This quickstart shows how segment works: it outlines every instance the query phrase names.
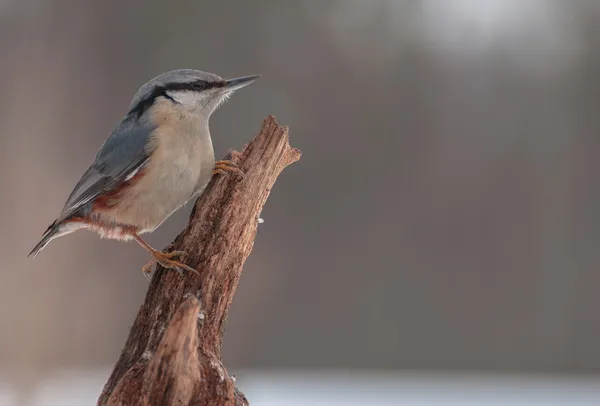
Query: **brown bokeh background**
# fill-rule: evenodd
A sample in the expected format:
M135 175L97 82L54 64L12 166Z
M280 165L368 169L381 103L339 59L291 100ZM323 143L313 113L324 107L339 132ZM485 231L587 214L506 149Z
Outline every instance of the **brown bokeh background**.
M112 128L120 120L137 88L159 72L187 66L228 76L262 73L261 80L239 92L214 115L210 125L218 158L230 148L240 149L256 132L267 113L291 128L291 143L303 151L303 160L283 171L264 210L254 250L246 265L227 325L224 354L228 368L489 369L507 371L600 372L599 286L600 188L598 184L600 141L600 3L593 1L530 0L374 1L347 0L178 2L5 0L0 3L0 186L0 257L2 261L0 292L0 366L5 375L24 387L60 368L108 367L115 362L148 286L140 270L148 257L137 245L104 240L84 231L54 241L33 261L25 257L50 222ZM148 238L151 243L163 247L184 227L191 205L187 205Z

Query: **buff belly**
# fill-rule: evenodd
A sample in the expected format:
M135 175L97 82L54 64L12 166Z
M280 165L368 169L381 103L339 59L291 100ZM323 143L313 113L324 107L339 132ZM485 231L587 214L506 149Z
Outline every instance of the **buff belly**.
M207 129L199 133L188 128L180 128L175 135L156 132L154 140L154 148L148 163L140 170L141 174L136 176L137 180L120 194L113 205L95 214L100 223L135 227L137 233L145 233L153 231L173 213L184 205L188 200L202 192L211 179L215 161L212 143ZM108 231L112 235L104 235L108 238L116 238L122 230ZM195 123L186 123L191 126Z

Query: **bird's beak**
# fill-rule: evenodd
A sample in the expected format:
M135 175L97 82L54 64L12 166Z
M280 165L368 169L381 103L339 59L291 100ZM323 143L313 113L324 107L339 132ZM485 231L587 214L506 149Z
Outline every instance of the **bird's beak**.
M250 75L252 76L247 76L230 79L226 80L226 85L224 89L230 92L237 90L250 84L256 80L261 76L259 75Z

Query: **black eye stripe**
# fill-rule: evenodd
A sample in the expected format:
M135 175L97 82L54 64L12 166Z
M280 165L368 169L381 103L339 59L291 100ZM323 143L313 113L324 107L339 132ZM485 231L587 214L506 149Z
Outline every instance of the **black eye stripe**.
M199 80L198 81L183 83L170 83L163 86L164 91L168 91L171 90L175 91L180 90L195 90L193 91L207 90L215 88L223 87L226 85L226 81L210 82Z
M191 82L179 83L175 82L166 84L162 86L156 86L148 96L143 99L130 110L128 114L134 114L139 118L143 113L151 107L156 99L157 98L162 96L174 102L175 101L172 97L168 95L167 91L183 91L187 90L194 91L203 91L226 86L226 81L221 81L209 82L201 80Z

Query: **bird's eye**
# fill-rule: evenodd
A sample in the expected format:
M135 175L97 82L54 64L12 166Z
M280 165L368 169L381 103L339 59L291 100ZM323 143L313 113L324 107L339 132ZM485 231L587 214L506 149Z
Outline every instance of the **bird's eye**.
M193 89L199 91L203 90L205 87L205 83L202 81L198 81L193 84Z

